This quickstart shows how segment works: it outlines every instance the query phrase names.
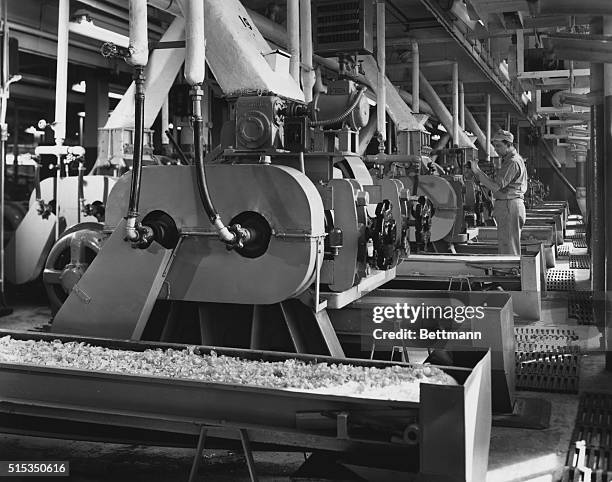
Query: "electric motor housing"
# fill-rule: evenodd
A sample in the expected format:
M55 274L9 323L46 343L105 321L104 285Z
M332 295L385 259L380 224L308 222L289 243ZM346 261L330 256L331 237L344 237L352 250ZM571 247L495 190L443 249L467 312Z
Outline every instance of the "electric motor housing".
M285 108L285 102L277 96L243 96L236 99L235 112L235 145L236 149L259 150L283 147L283 134L282 130L283 120L282 113Z

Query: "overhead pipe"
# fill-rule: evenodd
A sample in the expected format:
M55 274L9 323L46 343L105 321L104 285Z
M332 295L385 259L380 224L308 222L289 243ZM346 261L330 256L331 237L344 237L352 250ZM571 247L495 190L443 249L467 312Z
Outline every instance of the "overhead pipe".
M382 152L385 150L385 143L387 139L386 132L386 88L385 81L386 73L385 18L385 0L377 0L377 14L376 18L377 28L377 61L378 65L377 96L377 127L379 139L379 151Z
M315 82L315 73L313 67L313 50L312 25L311 0L299 0L300 4L301 31L300 47L301 45L301 56L303 68L302 77L302 84L306 103L312 102L313 96L313 90Z
M57 57L56 72L55 111L55 122L53 127L54 131L56 145L61 146L66 138L66 115L67 103L68 81L68 52L70 9L70 0L59 0L58 21Z
M448 133L452 133L453 129L453 125L452 116L429 82L426 79L421 71L419 76L421 89L424 98L432 108L436 116L444 126ZM458 134L458 138L453 140L453 143L461 147L470 147L475 148L474 144L469 138L463 129L459 129Z
M422 99L419 99L419 105L420 113L429 115L431 117L435 117L435 113L430 105ZM401 98L409 105L413 105L414 103L412 94L398 87L398 92Z
M454 62L452 65L452 114L453 118L452 125L452 136L453 140L457 140L459 135L459 84L458 63Z
M465 120L467 128L475 135L478 142L482 150L487 154L487 140L486 135L478 124L476 120L469 109L465 108ZM489 142L488 147L488 154L494 152L494 150Z
M133 159L131 184L125 230L126 240L144 248L149 245L152 240L152 232L150 228L141 225L137 221L138 215L141 183L144 134L145 75L144 70L148 60L148 31L147 4L146 0L130 0L129 7L129 30L130 44L129 48L130 56L125 59L133 68L133 78L135 85L135 125Z
M291 55L289 63L289 72L292 78L299 84L300 82L300 15L299 0L287 0L287 32L289 43L289 54Z
M576 192L576 189L572 183L568 180L562 172L560 168L560 163L557 159L552 150L548 144L544 139L540 139L539 143L542 147L544 152L544 158L549 164L565 185L575 196Z
M420 113L420 100L419 83L420 61L419 47L417 42L413 40L412 45L412 61L411 66L412 72L412 109L413 113Z

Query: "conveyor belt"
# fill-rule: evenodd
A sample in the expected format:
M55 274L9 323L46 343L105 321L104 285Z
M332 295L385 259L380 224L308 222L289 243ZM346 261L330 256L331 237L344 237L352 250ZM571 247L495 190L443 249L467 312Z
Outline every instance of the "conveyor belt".
M490 371L490 353L482 351L453 352L456 362L463 367L443 367L459 382L458 386L421 384L420 403L338 396L215 382L73 369L13 363L0 363L0 424L10 414L27 420L66 421L107 427L107 433L134 428L197 435L227 440L245 440L258 449L273 445L306 452L325 451L355 465L367 465L368 470L393 470L401 472L425 474L425 479L440 470L438 458L440 451L462 455L446 462L443 470L447 476L460 474L457 480L485 480L490 430L491 379L482 376ZM184 345L97 339L37 333L0 331L0 338L6 335L19 339L75 341L120 350L172 349L181 350L188 348L194 353L207 354L214 350L218 355L265 361L282 361L296 359L313 363L344 364L372 367L391 367L399 363L250 350L203 347L188 347ZM39 435L45 435L46 425L25 423L19 434L32 429ZM476 433L466 434L467 420L481 420ZM435 420L456 420L452 436L446 423L437 430ZM427 427L427 438L411 440L410 435L418 432L420 425ZM476 397L466 400L468 391Z

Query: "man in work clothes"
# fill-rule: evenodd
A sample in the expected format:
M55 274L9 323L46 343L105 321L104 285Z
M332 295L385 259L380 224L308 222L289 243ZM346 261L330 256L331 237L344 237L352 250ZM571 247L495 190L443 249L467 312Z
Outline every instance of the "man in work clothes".
M506 255L520 255L521 249L520 242L521 230L525 222L526 214L524 202L524 195L527 189L527 174L524 160L518 153L513 145L514 135L508 131L500 130L493 136L492 143L502 161L501 168L494 174L494 179L490 179L478 166L476 162L471 163L472 169L479 181L493 192L494 202L493 215L497 224L498 253Z

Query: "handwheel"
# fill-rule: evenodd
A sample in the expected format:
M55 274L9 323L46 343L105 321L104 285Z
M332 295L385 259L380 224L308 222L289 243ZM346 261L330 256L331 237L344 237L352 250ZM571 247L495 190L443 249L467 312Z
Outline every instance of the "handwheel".
M106 238L102 232L103 227L102 223L84 223L75 226L62 235L52 248L47 258L43 275L43 281L53 314L57 312L100 250Z

